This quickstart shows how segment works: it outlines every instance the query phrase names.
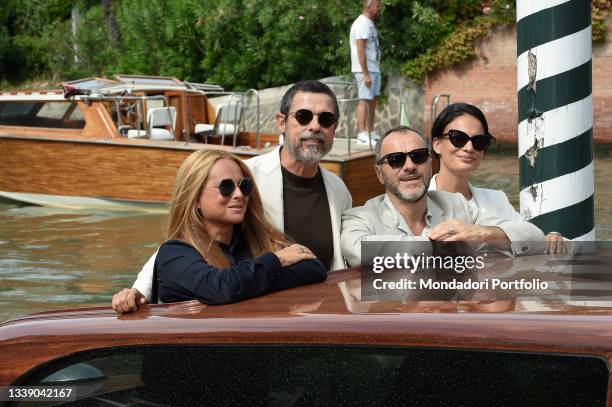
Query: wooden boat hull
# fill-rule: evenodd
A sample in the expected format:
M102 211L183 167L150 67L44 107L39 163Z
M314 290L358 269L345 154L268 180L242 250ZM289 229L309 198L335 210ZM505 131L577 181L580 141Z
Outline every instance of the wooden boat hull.
M229 150L244 160L266 152L271 149L249 150L224 146L174 141L162 141L123 139L89 139L64 134L48 136L34 135L4 135L0 133L0 191L15 193L30 193L63 196L97 198L158 203L164 203L169 200L177 169L185 158L194 151L203 148L215 148ZM383 189L376 179L373 169L373 157L369 151L351 155L349 159L333 158L324 160L322 166L343 178L353 196L354 205L361 205L368 199L381 193Z
M0 204L9 205L31 205L72 210L93 210L141 212L163 214L168 212L168 204L164 202L149 202L107 198L98 198L78 196L56 195L19 192L12 192L0 191Z

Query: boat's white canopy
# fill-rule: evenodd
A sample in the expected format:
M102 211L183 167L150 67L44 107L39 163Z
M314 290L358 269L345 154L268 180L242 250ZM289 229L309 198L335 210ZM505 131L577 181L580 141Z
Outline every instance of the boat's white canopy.
M0 102L3 101L65 101L63 91L57 90L50 91L28 91L0 92Z
M171 90L192 92L196 93L215 92L222 92L223 88L217 85L194 83L179 80L173 77L130 75L119 75L115 75L115 80L111 80L104 78L89 78L63 83L64 89L71 89L75 92L75 97L91 97L107 95L123 94L144 91L166 91Z
M118 75L113 79L91 77L62 83L64 90L34 91L8 91L0 92L0 101L64 101L68 99L90 99L104 96L123 95L143 91L166 91L171 90L197 93L218 92L223 92L223 88L217 85L187 82L172 77L129 75Z

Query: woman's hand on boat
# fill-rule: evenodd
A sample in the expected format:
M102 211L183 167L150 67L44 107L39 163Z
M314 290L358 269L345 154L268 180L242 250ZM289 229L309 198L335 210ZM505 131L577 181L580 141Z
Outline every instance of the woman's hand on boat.
M314 259L317 257L312 253L312 251L305 246L297 244L293 244L275 252L274 253L278 258L280 262L283 267L289 266L303 260Z
M147 302L145 297L137 289L133 288L125 288L112 296L112 306L115 312L121 314L136 311L140 305L142 305Z

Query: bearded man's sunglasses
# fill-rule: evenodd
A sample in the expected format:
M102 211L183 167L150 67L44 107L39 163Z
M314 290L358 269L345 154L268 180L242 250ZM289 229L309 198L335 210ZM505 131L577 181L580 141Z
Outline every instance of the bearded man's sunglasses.
M430 157L430 152L428 148L421 148L406 152L396 152L390 153L381 158L376 164L381 165L386 161L391 168L395 169L400 168L404 166L408 156L412 161L416 165L425 163Z
M314 113L310 110L306 109L300 109L295 112L289 112L289 116L290 115L294 116L296 120L300 125L304 126L310 124L313 119L315 115L318 116L318 121L321 127L328 128L332 126L337 122L337 118L335 114L331 112L326 112Z
M485 151L495 139L491 134L486 134L470 136L464 132L459 130L451 129L441 137L448 137L452 145L458 148L462 148L466 145L468 141L471 141L474 149L478 151Z

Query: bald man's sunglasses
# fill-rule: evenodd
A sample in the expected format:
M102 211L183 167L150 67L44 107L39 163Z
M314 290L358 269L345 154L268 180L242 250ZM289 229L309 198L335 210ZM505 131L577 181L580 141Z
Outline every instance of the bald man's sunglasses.
M331 112L327 112L315 113L307 109L300 109L295 112L289 112L289 116L290 115L294 116L296 120L300 125L304 126L310 124L312 121L314 116L317 115L319 124L321 127L328 128L332 126L337 122L337 118L335 114Z
M430 153L428 148L421 148L406 152L398 152L390 153L386 155L379 160L377 164L381 166L386 160L390 167L394 169L400 168L404 166L408 156L414 164L422 164L428 161L430 157Z
M459 130L451 129L445 134L441 137L448 137L452 145L458 148L462 148L466 145L468 141L471 141L474 149L478 151L485 151L495 139L492 135L488 134L470 136L464 132Z

